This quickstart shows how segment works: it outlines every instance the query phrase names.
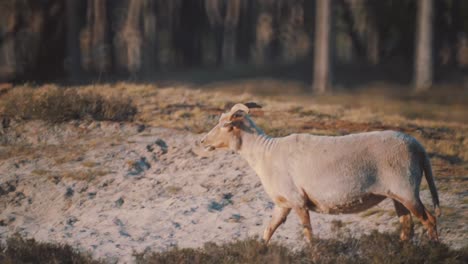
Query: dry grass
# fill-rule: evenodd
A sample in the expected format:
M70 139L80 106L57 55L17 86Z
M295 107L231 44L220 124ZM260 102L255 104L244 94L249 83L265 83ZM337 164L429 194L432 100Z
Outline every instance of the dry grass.
M78 251L70 246L66 245L47 243L38 242L33 239L24 239L19 236L15 236L8 239L5 244L0 243L0 263L8 264L37 263L54 263L87 264L92 264L105 263L102 261L93 260L89 255Z
M58 182L62 180L63 178L90 182L97 178L104 176L112 172L107 170L101 169L93 169L89 168L87 169L73 170L51 171L53 170L37 169L30 172L34 175L45 177L51 181Z
M311 247L295 251L274 243L266 247L261 242L254 238L219 245L212 243L207 243L203 248L195 249L173 249L165 252L153 253L135 254L136 262L140 264L153 263L181 264L186 263L270 263L274 264L279 263L368 263L372 264L383 263L465 263L468 259L468 248L453 250L441 243L432 243L428 241L423 241L417 244L410 242L401 242L396 234L383 234L375 232L357 239L349 237L342 240L330 239L316 239ZM4 244L0 244L0 262L8 264L27 263L106 263L101 260L93 260L88 254L80 252L67 245L37 242L33 239L24 239L17 235L8 239Z
M388 263L465 263L468 259L468 248L457 250L451 250L446 245L424 241L418 244L407 242L400 242L397 234L383 234L374 232L369 235L364 235L359 239L348 237L343 240L329 239L316 239L311 247L302 249L298 251L292 251L283 246L274 243L266 247L256 239L250 239L219 245L208 243L203 248L195 249L174 249L160 253L136 254L137 263L141 264L152 263L218 263L370 263L375 264Z
M84 151L83 146L70 146L50 144L38 144L34 145L30 144L18 144L16 145L12 145L5 148L4 151L0 152L0 160L5 160L13 157L27 159L37 159L42 158L45 156L50 157L54 159L56 165L67 163L73 161L79 160Z
M375 215L378 217L382 216L385 212L386 214L386 210L385 210L378 208L374 207L374 208L369 209L360 214L360 216L365 218L368 217Z
M182 190L182 188L177 186L173 186L171 185L169 186L168 186L165 188L168 193L172 195L175 195L181 192Z
M81 163L81 165L88 168L92 168L97 166L100 164L97 162L89 161L85 161Z
M342 221L338 219L335 219L330 222L331 227L331 231L335 233L337 233L345 227L346 223L345 223Z
M35 175L42 176L50 174L50 171L49 170L41 169L34 169L36 170L32 170L31 173Z
M62 171L62 172L58 174L61 178L67 178L75 180L84 181L90 182L97 178L104 176L112 172L109 172L111 171L100 169L88 169L86 170Z
M35 119L49 121L55 123L73 120L89 119L98 120L123 121L131 120L136 113L136 109L133 105L130 100L119 97L106 98L96 92L88 91L81 91L71 88L59 88L55 86L46 86L36 89L25 87L16 87L1 97L0 102L0 115L12 118L28 120Z

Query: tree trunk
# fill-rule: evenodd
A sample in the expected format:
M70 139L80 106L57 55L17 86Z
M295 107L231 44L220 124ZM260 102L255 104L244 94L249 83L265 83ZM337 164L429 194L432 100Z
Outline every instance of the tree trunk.
M331 18L331 0L316 0L316 22L315 37L314 66L313 83L312 88L315 93L322 94L330 90L330 44Z
M278 15L277 21L278 31L277 43L282 62L289 63L293 63L302 58L308 55L311 43L308 35L305 30L304 25L304 5L303 1L294 0L296 1L285 1L279 2L277 9Z
M433 80L432 45L432 35L433 5L432 0L418 0L417 31L415 51L414 76L415 91L417 92L426 90L430 88Z
M367 35L366 33L367 43L366 47L367 49L367 59L370 64L375 65L379 64L380 55L379 46L379 34L375 19L374 14L368 14L367 21Z
M253 60L256 65L263 65L271 61L272 53L272 45L275 37L274 18L274 1L259 1L255 3L257 4L258 14L256 19L255 38L254 46L252 52L252 56Z
M67 45L65 68L68 73L68 76L71 81L75 81L79 79L81 74L80 46L79 41L79 35L78 14L76 11L78 8L78 4L79 0L66 0L66 5L67 33L66 37Z
M0 82L13 80L17 72L16 68L17 62L15 47L16 45L15 40L16 34L15 30L18 24L17 17L17 13L18 13L16 5L12 4L10 7L9 13L3 26L3 29L0 28L0 46Z
M206 14L208 18L208 21L211 27L210 33L209 33L212 38L211 42L214 47L214 56L216 65L220 65L223 60L223 40L224 32L223 30L224 18L221 13L222 6L222 2L219 0L205 0L205 8Z
M93 62L95 69L99 72L107 72L110 67L110 49L108 45L107 34L107 19L106 0L94 0L93 12L92 35L92 42L91 46L94 63Z
M236 56L237 31L237 26L238 26L241 3L240 0L231 0L226 3L227 4L226 9L226 16L224 20L224 31L222 53L222 60L224 65L231 66L235 64Z
M155 69L157 40L156 20L155 7L155 0L145 0L144 4L143 19L143 36L145 41L143 43L143 65L145 73L150 76L153 74Z
M126 64L125 66L128 72L132 74L135 74L140 71L142 64L141 50L142 44L142 38L140 29L139 24L141 16L143 4L143 0L133 0L129 2L127 15L125 23L121 33L121 40L124 44L124 50L126 58Z

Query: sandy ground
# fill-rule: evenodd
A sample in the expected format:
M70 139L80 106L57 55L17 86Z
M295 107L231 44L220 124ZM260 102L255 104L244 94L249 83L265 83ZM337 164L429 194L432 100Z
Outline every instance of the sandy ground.
M94 257L124 263L134 262L133 253L138 252L167 250L173 247L199 247L208 242L220 243L253 236L261 235L271 216L273 205L265 193L258 178L248 164L237 155L229 151L218 151L208 154L194 144L202 136L184 131L138 125L106 122L69 123L61 125L51 126L36 121L22 124L1 135L5 145L0 151L9 156L0 161L0 240L16 233L42 241L66 243L92 253ZM350 235L355 236L373 230L390 233L398 228L398 221L390 201L385 201L366 213L335 216L311 213L314 234L322 238L336 237ZM466 217L449 221L440 220L441 240L453 247L468 246ZM304 243L299 222L295 215L291 214L286 222L275 234L272 241L283 243L293 248L302 247ZM448 204L462 211L467 209L463 199L455 194L440 192L442 205ZM423 202L432 209L428 188L422 190ZM415 240L423 236L421 226L417 225Z

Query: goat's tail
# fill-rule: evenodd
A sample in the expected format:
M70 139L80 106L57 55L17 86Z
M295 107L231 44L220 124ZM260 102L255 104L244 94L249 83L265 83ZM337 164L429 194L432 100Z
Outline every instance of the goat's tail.
M428 184L429 188L431 194L435 212L435 214L438 218L441 214L441 211L439 205L439 199L437 190L435 184L430 161L428 154L424 152L423 165L423 169L426 180Z

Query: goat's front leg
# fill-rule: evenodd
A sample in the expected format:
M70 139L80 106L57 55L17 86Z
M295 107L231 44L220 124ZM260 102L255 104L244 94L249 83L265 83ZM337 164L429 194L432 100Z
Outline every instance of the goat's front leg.
M272 217L269 223L264 232L263 239L263 240L266 245L268 244L270 239L275 231L278 227L280 225L285 222L287 217L291 210L290 208L284 208L277 206L275 206Z
M303 231L306 238L310 245L312 242L312 227L310 221L309 211L308 209L300 208L294 208L294 209L300 220L303 226Z

